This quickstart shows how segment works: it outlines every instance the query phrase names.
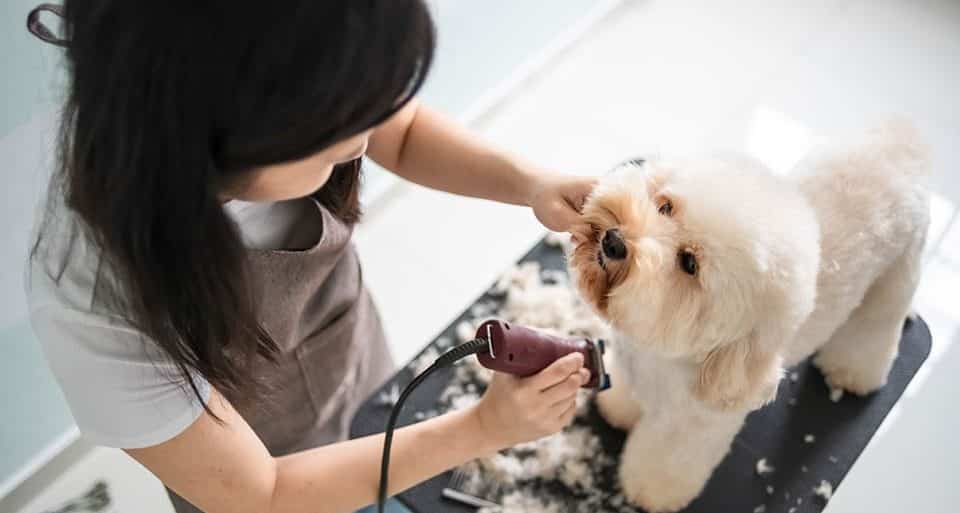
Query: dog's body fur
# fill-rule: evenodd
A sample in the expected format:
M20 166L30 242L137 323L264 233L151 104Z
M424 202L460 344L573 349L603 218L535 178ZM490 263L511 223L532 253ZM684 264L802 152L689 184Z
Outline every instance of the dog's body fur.
M925 155L909 131L890 126L859 147L809 159L787 179L775 177L757 164L743 159L716 159L675 163L654 162L603 180L583 210L591 226L570 256L581 293L613 327L615 334L608 360L615 386L597 397L602 415L614 426L631 431L622 455L620 475L626 497L651 512L677 511L694 499L728 450L748 413L773 399L785 366L790 366L815 353L815 362L832 386L862 395L884 386L919 277L920 262L928 221ZM607 258L598 241L611 227L621 231L630 254L623 262ZM699 263L695 275L676 270L676 255L688 251L695 253Z

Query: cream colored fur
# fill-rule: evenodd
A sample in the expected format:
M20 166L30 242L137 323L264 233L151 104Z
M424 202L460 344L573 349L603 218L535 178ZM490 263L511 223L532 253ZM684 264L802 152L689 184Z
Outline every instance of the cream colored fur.
M677 511L694 499L726 452L748 413L774 399L784 369L813 354L830 385L863 395L883 386L896 354L901 327L916 287L928 218L925 154L908 128L891 124L857 145L812 156L786 178L776 177L757 162L736 155L684 160L659 159L624 167L602 181L583 210L590 225L569 257L580 292L613 327L616 333L608 360L615 388L598 396L600 412L613 425L630 432L622 456L620 480L628 499L652 513ZM623 261L603 257L599 240L608 229L618 228L628 251ZM696 275L683 272L678 255L686 250L697 257Z

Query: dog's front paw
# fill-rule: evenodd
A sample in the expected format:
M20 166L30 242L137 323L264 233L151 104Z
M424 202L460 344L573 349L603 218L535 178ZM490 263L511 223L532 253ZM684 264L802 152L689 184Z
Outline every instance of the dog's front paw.
M704 483L694 483L690 480L657 472L647 472L633 467L628 461L624 461L620 468L620 481L624 496L633 505L638 506L649 513L672 513L680 510L687 506L700 492Z
M889 371L887 366L878 365L872 361L848 361L850 359L836 358L830 353L819 353L814 359L814 364L820 369L824 376L827 384L831 389L841 389L862 396L872 393L885 385Z

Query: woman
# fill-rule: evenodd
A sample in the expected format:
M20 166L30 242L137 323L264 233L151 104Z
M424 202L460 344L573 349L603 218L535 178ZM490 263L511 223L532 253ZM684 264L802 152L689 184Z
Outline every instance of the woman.
M68 0L63 8L64 40L32 22L32 32L65 48L70 80L62 127L60 165L31 259L28 291L33 326L82 432L95 443L122 448L168 486L177 511L238 512L352 511L375 500L382 436L346 441L348 421L360 403L393 369L378 317L363 283L349 234L357 218L360 160L365 154L407 180L444 191L529 206L546 227L560 231L577 222L577 210L593 181L545 173L481 144L413 99L430 66L434 42L432 22L421 0L344 1L276 0L269 2ZM578 356L570 356L527 380L498 375L479 404L398 431L394 439L391 494L475 457L558 431L573 417L575 390L589 377Z

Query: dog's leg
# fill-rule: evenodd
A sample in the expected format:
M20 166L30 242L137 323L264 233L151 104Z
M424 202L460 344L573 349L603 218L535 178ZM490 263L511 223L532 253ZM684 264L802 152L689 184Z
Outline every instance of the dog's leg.
M861 304L853 312L850 317L818 352L814 360L815 364L823 373L829 386L862 395L875 391L884 385L896 356L904 322L911 312L911 302L919 280L921 263L922 243L922 238L889 267L868 290Z
M606 422L617 429L628 430L633 427L641 417L641 406L632 393L633 386L630 382L629 377L622 369L622 362L617 361L617 353L610 347L605 358L605 365L610 376L610 380L613 385L610 389L597 394L597 405L599 412Z
M671 409L670 418L646 417L634 426L624 447L620 467L620 482L627 500L650 513L674 512L683 508L698 496L715 468L727 453L733 440L743 423L747 413L709 411L700 406L690 405Z

